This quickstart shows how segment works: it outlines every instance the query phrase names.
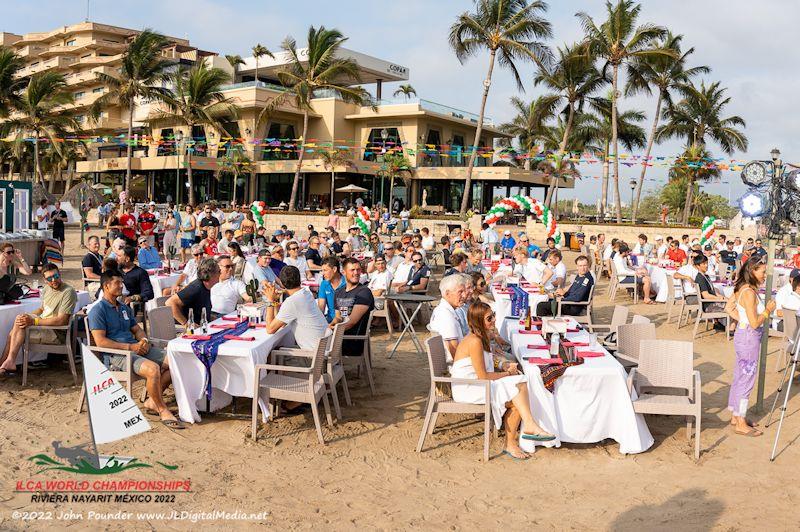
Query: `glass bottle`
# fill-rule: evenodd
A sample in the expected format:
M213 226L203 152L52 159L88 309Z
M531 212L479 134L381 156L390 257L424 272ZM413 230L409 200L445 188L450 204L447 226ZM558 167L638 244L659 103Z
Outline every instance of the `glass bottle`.
M191 307L188 312L188 318L186 324L186 334L193 334L194 328L194 315L193 310Z
M203 334L207 333L208 325L206 308L204 306L201 311L201 320L200 324Z

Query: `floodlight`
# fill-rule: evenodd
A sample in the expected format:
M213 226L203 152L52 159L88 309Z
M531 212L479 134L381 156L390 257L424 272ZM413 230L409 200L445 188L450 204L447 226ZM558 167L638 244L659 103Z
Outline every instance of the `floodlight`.
M796 192L800 192L800 169L796 169L787 173L784 177L784 186Z
M756 191L747 191L738 201L739 207L745 217L752 218L756 218L761 216L769 210L769 199L766 194Z
M742 181L747 185L753 187L759 187L769 182L770 180L770 174L769 169L766 164L760 161L751 161L745 165L741 173Z

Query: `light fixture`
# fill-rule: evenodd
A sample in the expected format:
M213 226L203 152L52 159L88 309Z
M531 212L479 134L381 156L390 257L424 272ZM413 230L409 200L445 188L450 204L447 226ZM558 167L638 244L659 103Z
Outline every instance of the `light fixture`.
M770 153L773 161L777 161L780 157L781 151L777 148L773 148Z
M796 169L787 173L784 177L784 186L796 192L800 192L800 169Z
M760 161L751 161L745 165L742 171L741 176L742 181L747 185L753 187L758 187L762 186L770 181L770 173L766 164Z
M769 211L769 200L766 194L756 191L748 191L738 200L738 204L741 211L744 216L750 218L757 218Z
M177 131L175 135L175 139L177 143L181 143L183 140L183 134L181 130Z

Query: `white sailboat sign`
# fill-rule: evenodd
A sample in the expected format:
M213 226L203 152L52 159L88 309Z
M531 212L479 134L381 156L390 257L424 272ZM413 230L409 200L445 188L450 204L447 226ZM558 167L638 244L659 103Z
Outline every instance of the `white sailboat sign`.
M86 345L82 346L85 385L90 428L95 445L108 443L133 436L147 431L152 428L126 390L113 376L109 369L104 366Z

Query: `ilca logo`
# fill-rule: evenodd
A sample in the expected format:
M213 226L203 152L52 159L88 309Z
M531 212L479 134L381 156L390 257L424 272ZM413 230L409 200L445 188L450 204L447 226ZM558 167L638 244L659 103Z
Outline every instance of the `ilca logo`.
M110 475L133 469L158 467L171 471L178 469L178 465L169 465L157 460L155 466L138 460L132 457L106 456L102 455L98 456L86 449L89 443L70 447L62 445L60 441L52 441L53 453L57 459L53 459L50 455L42 453L32 456L27 459L39 468L35 474L39 474L48 471L63 471L77 474L100 475Z

